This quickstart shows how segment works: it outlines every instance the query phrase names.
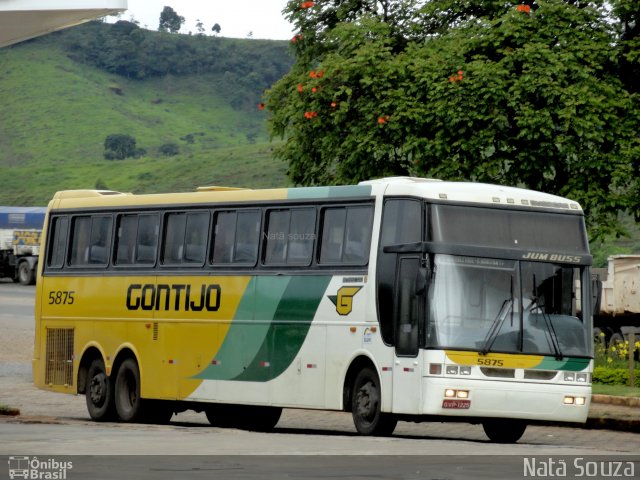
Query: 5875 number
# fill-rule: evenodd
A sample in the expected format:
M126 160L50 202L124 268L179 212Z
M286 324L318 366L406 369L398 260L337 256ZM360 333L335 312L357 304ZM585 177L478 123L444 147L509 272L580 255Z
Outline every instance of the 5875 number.
M478 358L476 362L480 365L487 366L494 366L501 367L504 365L504 361L499 359L483 358Z
M75 299L74 295L76 291L49 291L49 304L51 305L53 304L58 305L62 304L71 305L74 303Z

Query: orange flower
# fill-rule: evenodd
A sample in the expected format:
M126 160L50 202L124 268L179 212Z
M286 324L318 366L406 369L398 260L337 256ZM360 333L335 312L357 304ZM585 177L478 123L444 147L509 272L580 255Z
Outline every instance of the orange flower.
M264 110L265 106L265 104L263 103L259 103L258 105L258 109L260 110Z
M313 7L315 5L313 1L305 1L300 4L300 8L303 9L305 9Z
M380 124L385 124L387 120L385 117L378 117L377 123Z
M530 6L528 5L518 5L517 7L517 11L525 13L530 13Z
M309 72L309 77L312 78L316 78L317 76L316 72L312 70L312 71Z
M298 84L297 89L297 91L302 93L304 89L303 84Z
M317 92L318 88L317 90L317 87L312 87L311 91L314 93Z
M317 111L306 111L304 114L305 118L310 119L317 117L318 115Z
M324 75L324 71L317 71L316 74L316 78L322 78Z
M449 78L449 82L458 82L463 80L463 71L461 70L459 70L457 74L458 75L451 75Z
M336 108L337 104L334 100L333 103L332 101L330 105L332 108Z

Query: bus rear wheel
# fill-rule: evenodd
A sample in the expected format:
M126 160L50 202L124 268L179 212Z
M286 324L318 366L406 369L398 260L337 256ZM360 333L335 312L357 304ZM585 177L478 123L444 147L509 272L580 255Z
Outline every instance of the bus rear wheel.
M109 421L115 419L115 411L112 381L106 373L104 362L100 359L94 359L90 365L87 374L87 383L85 394L87 407L90 417L96 421Z
M390 436L397 425L397 418L390 414L381 412L381 391L378 376L372 368L366 367L359 372L354 381L351 399L352 401L352 413L353 421L357 431L363 435Z
M508 419L491 419L483 422L483 428L488 438L495 443L516 443L521 438L525 431L527 426L526 422L522 420Z
M134 359L128 358L119 366L115 382L115 404L116 410L120 419L125 422L136 422L142 420L143 406L143 401L140 395L140 375L137 363Z

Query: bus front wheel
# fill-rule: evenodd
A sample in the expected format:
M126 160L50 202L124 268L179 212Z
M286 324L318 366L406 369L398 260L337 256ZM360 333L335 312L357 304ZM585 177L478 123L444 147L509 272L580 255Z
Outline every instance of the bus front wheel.
M491 419L483 422L483 428L488 438L495 443L516 443L521 438L525 431L527 426L526 422L522 420L508 419Z
M355 379L351 396L352 404L352 415L354 424L358 432L363 435L390 436L395 428L397 423L397 418L390 414L381 412L381 392L379 380L375 371L371 367L366 367L359 372Z
M135 422L141 420L143 408L143 401L140 396L140 375L137 363L134 359L128 358L119 367L115 382L115 405L118 415L123 422Z
M106 373L104 362L100 359L94 359L90 365L87 373L86 400L87 407L90 417L96 421L109 421L115 419L115 413L113 389L111 380Z

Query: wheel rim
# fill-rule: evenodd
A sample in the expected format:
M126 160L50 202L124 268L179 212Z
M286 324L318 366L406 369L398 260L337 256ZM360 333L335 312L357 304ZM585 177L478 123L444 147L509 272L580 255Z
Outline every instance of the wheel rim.
M372 381L367 381L358 389L356 397L356 410L359 417L365 422L370 424L374 421L377 414L377 410L379 399L377 389Z
M107 389L106 384L107 379L105 374L102 372L95 375L91 380L89 387L89 396L91 401L95 406L100 407L103 405L106 399L106 393Z

